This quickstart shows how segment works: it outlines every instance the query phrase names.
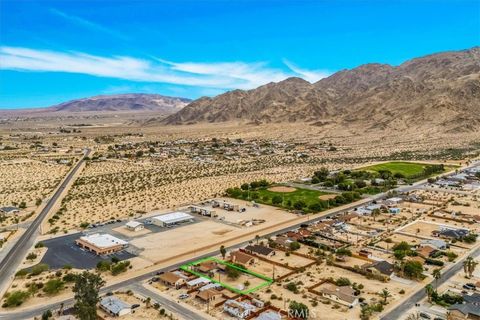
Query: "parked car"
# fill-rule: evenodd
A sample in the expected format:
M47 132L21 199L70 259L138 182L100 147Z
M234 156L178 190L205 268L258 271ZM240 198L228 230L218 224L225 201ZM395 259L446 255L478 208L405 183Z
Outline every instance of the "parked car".
M421 318L426 319L431 319L431 316L426 313L422 312L420 312L419 315Z
M189 296L189 294L183 293L185 294L180 294L179 297L179 299L187 299Z
M476 290L476 288L475 284L471 283L466 283L468 284L464 284L463 287L464 289L471 290Z
M133 304L131 307L131 309L136 309L137 308L141 306L138 304Z

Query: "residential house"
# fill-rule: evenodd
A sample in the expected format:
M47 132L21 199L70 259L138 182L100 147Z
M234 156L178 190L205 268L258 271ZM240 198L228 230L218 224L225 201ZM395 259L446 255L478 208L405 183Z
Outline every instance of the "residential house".
M452 239L460 239L468 235L470 230L466 229L457 229L443 228L443 229L431 231L433 235L438 237Z
M245 252L252 254L260 255L268 257L275 255L275 250L271 248L261 245L248 245L248 246L244 248Z
M418 248L416 251L419 255L425 258L429 258L432 254L438 251L437 249L432 246L428 245L424 245L424 246Z
M246 253L239 251L235 251L230 253L230 257L229 258L231 262L241 264L239 265L247 266L252 264L255 263L256 259L255 257Z
M448 248L448 247L447 243L443 240L439 239L430 239L426 240L422 240L419 245L420 247L427 246L433 247L437 249L438 250L444 250Z
M304 237L299 233L298 232L288 231L286 234L287 237L292 240L297 241L302 241Z
M362 269L373 274L383 275L389 277L393 276L394 270L394 265L388 262L389 261L381 260L383 261L378 261L368 264L362 265Z
M463 295L464 302L455 304L449 307L448 309L450 313L449 319L454 320L467 319L480 320L480 293L474 293L469 295Z
M403 199L399 197L393 197L385 200L385 205L390 206L395 206L403 202Z
M292 242L294 242L293 240L287 237L283 236L277 236L273 242L274 246L286 249L289 249Z
M218 263L210 260L211 261L206 261L202 262L196 266L196 269L201 272L203 273L207 273L215 271L218 267Z
M186 282L186 284L189 289L193 289L203 287L203 286L208 284L212 282L208 279L203 277L200 277Z
M253 305L247 302L232 300L228 300L224 303L223 307L224 311L230 315L239 319L244 319L251 315L251 314L257 310L257 308Z
M179 275L173 272L167 272L159 276L159 281L164 284L169 286L174 287L177 289L181 287L185 282L185 279L183 278Z
M328 283L320 288L319 290L323 297L327 298L333 301L347 306L351 308L355 306L358 302L358 298L354 294L355 291L349 286L338 286L332 283Z
M204 302L211 302L216 301L222 298L222 293L219 291L215 289L208 289L200 291L196 295L196 297Z
M8 206L4 207L1 207L0 209L0 213L9 214L16 214L20 212L20 209L16 207L12 206Z
M117 317L132 313L131 312L131 306L118 298L114 296L109 296L102 298L99 304L100 308L104 311L112 316Z

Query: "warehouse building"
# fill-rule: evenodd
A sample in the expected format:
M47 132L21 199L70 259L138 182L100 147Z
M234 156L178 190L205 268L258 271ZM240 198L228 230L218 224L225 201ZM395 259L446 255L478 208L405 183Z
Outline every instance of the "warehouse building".
M128 230L136 232L144 229L144 224L136 221L129 221L125 226Z
M192 222L194 221L194 217L189 214L182 212L174 212L162 215L151 218L152 223L158 226L162 227L166 227L168 226L186 222Z
M99 255L110 254L122 250L128 246L128 242L120 239L116 237L109 234L100 234L95 234L87 235L81 237L75 241L78 246L96 254Z

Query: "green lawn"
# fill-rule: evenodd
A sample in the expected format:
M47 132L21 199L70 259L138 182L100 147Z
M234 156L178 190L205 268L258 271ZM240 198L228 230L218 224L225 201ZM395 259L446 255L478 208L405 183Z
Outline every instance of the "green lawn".
M258 201L266 204L270 204L273 197L277 196L281 196L286 204L290 200L292 204L300 200L304 201L307 205L307 206L313 203L318 203L320 196L325 195L330 193L313 190L296 188L296 190L292 192L277 192L271 191L267 189L260 189L256 191L259 195ZM268 197L268 201L263 201L264 197Z
M404 162L388 162L384 163L360 168L357 170L373 171L378 172L384 170L388 170L394 174L399 173L407 178L415 178L422 174L425 167L429 166L429 164L422 163ZM446 171L450 170L454 167L450 166L445 166ZM440 173L436 173L435 175Z

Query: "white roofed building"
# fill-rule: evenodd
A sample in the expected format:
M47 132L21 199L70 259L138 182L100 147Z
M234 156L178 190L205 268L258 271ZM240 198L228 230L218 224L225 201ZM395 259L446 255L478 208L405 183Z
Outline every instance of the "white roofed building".
M109 314L109 315L118 317L121 316L132 313L131 312L131 306L118 298L114 296L107 296L100 301L99 305L102 310Z
M184 212L174 212L170 213L153 217L151 220L155 225L159 226L164 227L184 222L190 222L194 220L193 216Z
M122 250L128 246L128 242L118 238L109 234L100 234L96 233L98 234L94 234L83 236L76 240L76 244L81 247L98 255L110 254Z
M125 226L128 230L133 231L139 231L143 229L144 229L144 224L137 221L129 221Z

